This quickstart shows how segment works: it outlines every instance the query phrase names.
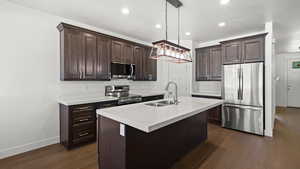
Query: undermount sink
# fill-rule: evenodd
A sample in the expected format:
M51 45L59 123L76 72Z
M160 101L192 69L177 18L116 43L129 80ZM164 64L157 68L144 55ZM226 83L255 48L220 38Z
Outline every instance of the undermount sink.
M172 103L166 100L161 101L148 103L145 103L145 105L157 107L161 107L175 104L173 103Z

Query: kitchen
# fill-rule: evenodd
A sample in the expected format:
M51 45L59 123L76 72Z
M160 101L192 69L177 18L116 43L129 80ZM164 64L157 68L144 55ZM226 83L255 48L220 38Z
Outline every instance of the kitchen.
M178 87L178 110L185 109L183 104L191 106L185 113L184 117L179 115L160 118L162 120L177 119L163 128L176 124L215 107L208 115L207 134L205 141L199 140L193 148L188 148L188 153L179 153L181 161L171 160L176 167L191 168L196 165L200 168L219 168L223 165L233 168L240 168L243 162L225 162L237 158L244 162L250 151L245 145L260 153L260 157L250 155L257 163L257 167L273 168L284 165L289 160L290 169L298 165L297 160L280 158L279 152L298 155L293 150L293 139L283 141L279 139L281 133L289 133L286 128L282 128L282 122L275 121L275 105L279 96L275 97L276 89L275 83L278 79L274 70L281 63L276 62L273 47L277 28L275 23L280 22L291 26L288 21L274 17L274 24L271 19L256 20L250 23L242 22L245 27L237 27L228 15L238 16L243 9L250 11L254 9L261 10L260 6L269 6L263 2L250 2L242 4L233 0L223 5L219 1L207 2L207 9L218 9L220 14L224 13L224 17L210 16L214 21L209 27L204 24L188 26L187 16L194 15L205 19L191 1L182 1L180 27L181 31L180 38L177 38L177 9L168 4L168 17L169 21L168 38L172 43L177 44L177 39L181 39L180 46L189 49L192 57L192 63L174 63L164 60L154 60L149 57L152 50L152 43L165 38L165 1L148 4L149 8L157 10L156 17L147 20L151 15L144 14L140 11L146 2L128 1L119 4L117 0L112 3L104 2L100 6L98 1L87 4L91 9L81 13L80 9L84 2L74 2L72 9L68 9L68 1L59 2L14 1L0 1L1 11L0 17L4 22L1 42L6 61L0 65L4 72L2 87L2 108L1 112L4 116L1 121L1 125L0 168L41 168L48 164L54 168L56 164L65 168L94 168L98 167L97 134L96 117L83 112L92 112L108 116L113 111L119 111L126 107L134 110L138 108L163 110L174 108L175 104L168 105L171 101L176 104L175 85L171 84L166 91L167 82L174 81ZM233 56L237 50L237 60L228 60L228 65L238 64L242 68L244 63L265 62L263 99L264 113L258 115L259 126L263 123L263 133L260 127L256 127L264 137L237 131L227 128L241 129L236 126L222 127L222 108L218 108L220 101L226 101L224 90L226 71L223 71L224 55L222 46L230 47L228 55ZM86 111L81 111L83 115L74 120L79 122L93 121L92 127L73 131L64 121L60 114L66 115L72 111L64 108L83 104ZM291 11L297 9L298 2L271 2L270 9L277 15L282 13L278 6ZM87 131L92 131L93 136L82 140L71 149L73 138L62 141L65 137L62 131L79 133L76 137L85 137ZM241 69L236 69L237 91L233 97L243 100L242 90L247 88L247 82L242 89L242 77ZM87 59L83 61L68 57L68 52L77 50L78 58L85 49L81 46L89 47L86 51ZM67 37L74 38L70 45L76 46L71 50L65 50L70 44L64 36L69 31L76 34ZM130 126L139 131L143 128L121 121L125 130ZM207 103L206 108L200 106L207 98L214 99L216 104ZM269 137L283 147L272 147ZM132 101L143 102L121 106L117 95L125 105ZM287 116L297 110L285 109ZM160 99L166 99L169 94L170 102L162 103ZM257 95L253 95L254 101L262 102ZM233 150L223 150L224 146L232 146ZM276 44L281 47L281 40L279 35ZM268 149L261 152L257 149L262 146ZM201 6L206 16L211 13ZM275 165L268 161L280 159ZM45 161L41 160L48 155L52 157ZM277 114L284 119L286 114ZM247 56L261 57L263 58L247 58ZM100 8L102 12L92 13ZM111 12L116 16L107 17ZM116 42L112 46L108 45L112 41ZM130 96L130 100L120 95ZM149 116L149 126L153 122ZM238 11L235 15L229 10ZM83 165L73 163L72 159ZM155 106L145 105L152 102ZM111 56L110 60L102 56ZM214 165L214 160L221 159ZM267 159L262 164L261 159ZM111 108L99 109L106 106ZM71 147L66 146L68 141ZM24 160L23 164L17 162ZM40 152L42 157L37 157ZM292 138L298 137L292 134Z

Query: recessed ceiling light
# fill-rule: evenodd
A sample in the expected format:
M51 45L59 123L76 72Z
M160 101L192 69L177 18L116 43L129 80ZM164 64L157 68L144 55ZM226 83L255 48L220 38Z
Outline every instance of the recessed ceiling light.
M155 28L160 29L161 29L162 26L160 24L156 24L155 27Z
M218 24L219 27L223 27L227 25L226 24L225 22L222 22Z
M192 34L190 32L186 32L185 35L190 36Z
M229 3L231 1L229 0L220 0L220 4L223 5L225 5Z
M130 12L131 11L127 8L125 7L121 9L121 11L124 15L128 15Z

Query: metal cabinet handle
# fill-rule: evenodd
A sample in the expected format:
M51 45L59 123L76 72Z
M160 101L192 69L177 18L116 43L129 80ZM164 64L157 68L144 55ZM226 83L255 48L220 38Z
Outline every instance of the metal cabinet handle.
M82 122L90 120L87 118L85 119L81 119L78 121Z
M91 110L93 108L90 106L86 106L84 107L80 107L76 109L83 110Z
M79 137L83 137L84 136L89 135L89 132L86 132L82 134L79 134Z

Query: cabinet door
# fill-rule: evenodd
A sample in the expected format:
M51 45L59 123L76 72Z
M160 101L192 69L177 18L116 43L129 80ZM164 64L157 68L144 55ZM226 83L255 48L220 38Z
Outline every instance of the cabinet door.
M134 49L134 62L136 70L136 75L134 80L144 80L144 74L143 65L144 49L141 47L136 46Z
M143 67L143 71L142 75L143 73L142 77L143 75L143 80L149 80L149 69L151 69L151 66L149 60L150 62L149 57L150 53L148 49L149 48L142 48L144 49L143 58L143 62L142 60L143 64L142 63Z
M198 65L197 76L198 76L197 79L199 81L208 80L209 78L209 59L210 53L209 49L201 49L198 51L197 60L197 67Z
M61 35L61 53L62 51L61 61L60 66L61 64L61 80L79 80L82 76L81 68L83 52L82 45L82 35L81 31L74 29L65 29L63 33Z
M124 43L123 48L122 64L123 63L127 64L131 64L133 63L133 59L134 47L132 45Z
M213 108L208 111L209 115L208 113L208 119L211 123L212 122L216 123L221 124L222 120L222 114L221 116L222 111L221 113L222 109L221 106L219 106L214 108Z
M83 76L82 80L96 80L97 66L97 36L93 34L87 33L84 32L83 35L83 61L81 67L83 72Z
M195 75L196 81L199 81L200 79L200 58L201 54L200 51L201 53L200 49L196 49L195 64Z
M105 37L99 36L97 38L97 79L100 80L110 80L111 76L111 71L110 67L111 61L111 40Z
M112 41L112 62L118 63L122 63L123 49L123 43L118 41Z
M214 47L210 49L210 59L209 63L210 71L210 80L221 80L222 60L221 51L221 47Z
M232 42L225 43L222 45L223 55L223 64L234 64L241 63L242 54L241 47L241 42L239 41L236 41Z
M264 61L264 47L265 49L264 37L258 37L256 38L244 40L242 43L243 61L245 63L253 62L257 62Z
M157 79L157 61L156 59L152 59L151 60L150 55L152 48L148 47L146 47L145 50L145 59L144 57L145 61L144 68L146 69L145 72L146 72L145 76L145 80L150 81L156 81Z

